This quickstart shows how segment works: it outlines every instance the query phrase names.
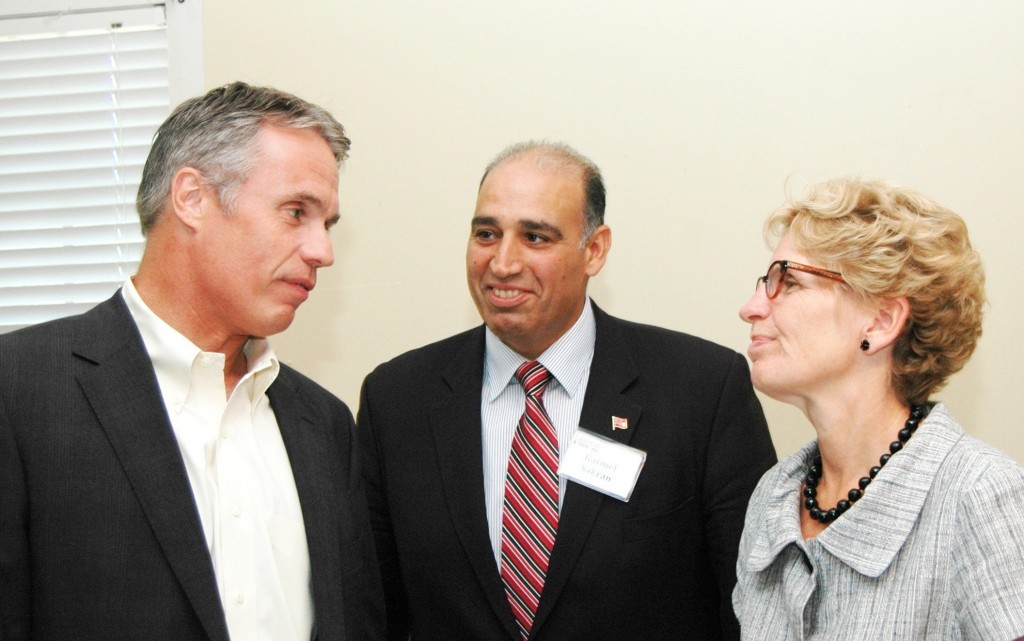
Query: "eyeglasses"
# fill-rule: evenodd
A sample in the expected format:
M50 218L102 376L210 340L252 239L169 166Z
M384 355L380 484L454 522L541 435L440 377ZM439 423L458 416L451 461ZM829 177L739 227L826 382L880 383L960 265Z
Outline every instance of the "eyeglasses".
M787 271L791 269L830 279L839 282L845 282L844 278L837 272L785 260L777 260L771 264L766 274L756 280L755 291L764 282L766 290L766 295L769 300L776 298L780 291L780 285L784 278Z

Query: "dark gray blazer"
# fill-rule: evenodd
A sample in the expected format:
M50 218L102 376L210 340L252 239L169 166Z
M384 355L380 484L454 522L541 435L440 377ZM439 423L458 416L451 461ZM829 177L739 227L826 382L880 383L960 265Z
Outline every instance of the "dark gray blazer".
M35 639L229 641L211 562L184 465L162 401L153 367L120 292L89 312L0 336L0 640L9 641ZM354 459L351 412L340 400L294 370L284 365L268 393L292 466L305 525L311 564L316 636L322 641L376 639L383 636L383 601L368 519Z
M648 459L628 504L571 482L566 489L555 548L531 638L556 641L591 640L739 639L738 626L731 607L738 544L748 499L759 477L777 460L761 408L752 388L745 359L733 351L692 336L612 318L594 306L597 328L595 351L580 423L582 427L648 452ZM459 639L520 641L490 545L485 511L481 434L481 397L485 331L480 327L403 355L377 368L364 382L358 419L367 493L385 583L390 639L445 640ZM612 430L611 416L628 418L628 430Z

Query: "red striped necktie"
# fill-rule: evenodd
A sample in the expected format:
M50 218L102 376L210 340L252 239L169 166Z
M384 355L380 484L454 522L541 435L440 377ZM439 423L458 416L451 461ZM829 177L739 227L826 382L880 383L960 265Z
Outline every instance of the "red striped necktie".
M559 482L556 472L559 458L557 434L543 404L543 394L552 376L539 362L531 361L520 366L515 374L526 392L525 409L513 439L506 480L502 521L501 558L501 574L512 611L524 640L529 636L547 572L549 559L557 533Z

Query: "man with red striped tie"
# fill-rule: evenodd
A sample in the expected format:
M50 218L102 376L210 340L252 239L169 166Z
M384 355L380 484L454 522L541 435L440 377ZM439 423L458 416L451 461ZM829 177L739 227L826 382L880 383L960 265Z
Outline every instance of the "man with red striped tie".
M777 459L742 355L690 335L616 319L588 300L587 281L601 271L611 247L611 230L604 224L605 190L598 167L565 144L528 142L507 148L487 167L479 188L467 251L468 286L484 325L400 356L378 367L364 382L358 419L364 477L387 599L389 638L414 640L739 639L730 603L738 543L747 501L757 480Z

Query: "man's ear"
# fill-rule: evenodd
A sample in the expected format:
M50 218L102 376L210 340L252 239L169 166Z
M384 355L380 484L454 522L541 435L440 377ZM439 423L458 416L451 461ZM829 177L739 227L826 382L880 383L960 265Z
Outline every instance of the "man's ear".
M585 249L586 253L586 267L585 271L588 277L596 276L600 271L604 264L611 246L611 229L606 225L600 225L591 236L588 241Z
M879 300L878 307L864 338L870 343L869 353L873 353L890 346L894 343L904 330L909 316L909 302L906 296L894 298L883 298Z
M210 193L209 187L198 170L191 167L185 167L178 170L172 179L169 198L171 213L183 224L194 231L198 230L202 223L206 209L204 204Z

